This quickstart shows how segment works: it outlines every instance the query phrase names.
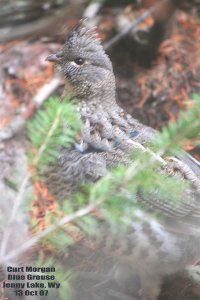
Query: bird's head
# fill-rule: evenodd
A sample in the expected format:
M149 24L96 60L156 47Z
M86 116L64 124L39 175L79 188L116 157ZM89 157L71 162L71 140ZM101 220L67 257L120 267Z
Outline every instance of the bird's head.
M107 85L114 80L112 65L110 60L97 37L94 29L88 29L84 22L80 22L78 26L73 29L69 34L63 47L60 51L47 57L46 60L56 62L59 69L63 74L67 81L72 86L73 94L76 96L85 98L89 98L94 96Z

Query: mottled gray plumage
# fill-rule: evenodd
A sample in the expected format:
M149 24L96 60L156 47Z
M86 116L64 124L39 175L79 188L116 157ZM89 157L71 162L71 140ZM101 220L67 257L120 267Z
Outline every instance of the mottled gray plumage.
M74 149L62 149L58 165L51 167L47 182L51 191L56 194L58 199L62 199L67 195L75 191L80 184L89 181L95 181L106 174L107 169L122 164L131 164L127 154L135 147L137 141L142 149L158 133L154 130L143 125L126 113L117 105L115 95L115 80L111 62L93 31L82 24L71 31L62 50L48 57L48 61L56 61L59 69L67 80L63 96L70 94L80 113L84 126L80 140L74 145ZM120 282L127 276L136 272L140 278L143 294L143 299L156 300L159 294L162 275L173 273L192 263L198 256L200 252L200 232L197 224L200 225L200 171L199 164L190 156L183 154L181 159L175 158L170 158L163 171L173 176L188 180L192 183L192 187L185 192L180 206L174 205L166 199L161 199L154 193L145 200L139 193L138 200L148 209L153 212L158 211L163 217L161 222L155 221L145 212L140 212L140 217L145 220L144 224L132 221L132 234L126 236L110 236L106 233L102 241L104 245L117 259L115 276Z

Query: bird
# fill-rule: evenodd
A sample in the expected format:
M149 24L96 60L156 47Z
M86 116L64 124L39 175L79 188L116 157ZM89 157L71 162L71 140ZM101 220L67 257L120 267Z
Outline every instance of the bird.
M66 182L72 183L86 180L95 181L105 173L106 169L121 164L129 164L130 162L124 153L128 152L133 148L137 148L145 152L145 147L158 133L156 130L142 124L124 111L116 102L116 98L115 77L113 71L112 64L108 56L105 52L93 29L86 28L83 21L70 32L62 49L56 53L49 55L46 59L47 61L56 62L58 70L63 74L66 81L64 90L61 99L65 98L65 96L70 94L71 99L75 104L84 124L80 139L74 145L74 149L62 149L61 152L59 162L61 166L60 170L56 169L54 173L52 168L52 181L56 182L56 178L61 179L56 187L61 191L61 182L65 177L64 189L63 196L67 189ZM200 163L188 154L181 153L181 161L186 163L197 178L200 178ZM78 171L78 166L70 163L75 157L81 159L81 163ZM63 176L55 175L60 172L63 172ZM73 174L68 176L67 172ZM180 170L180 162L178 167Z
M111 62L93 28L88 28L85 21L81 21L68 35L64 46L57 53L49 55L46 60L56 63L58 69L63 75L65 79L65 85L61 100L70 94L70 99L76 106L83 123L83 127L80 138L74 142L73 146L69 149L62 148L57 163L49 168L46 181L50 191L59 200L63 199L76 192L81 184L89 182L95 182L107 174L108 170L120 165L131 165L129 154L133 149L152 152L148 148L148 143L152 141L159 132L142 124L124 111L116 102L115 83L115 78ZM109 234L107 230L101 235L100 242L105 251L109 251L115 259L114 278L120 284L125 281L132 274L136 273L139 277L142 290L141 300L157 300L159 296L163 277L168 274L174 273L185 268L188 264L192 264L199 256L200 250L200 235L199 231L200 219L200 164L191 156L182 152L179 157L161 158L161 162L166 162L160 171L189 182L191 186L182 197L180 205L161 198L154 192L145 199L139 192L137 200L145 209L139 210L138 216L143 222L138 222L137 218L130 223L131 232L125 235L119 231L115 234ZM157 212L163 217L158 220L151 217L151 212Z

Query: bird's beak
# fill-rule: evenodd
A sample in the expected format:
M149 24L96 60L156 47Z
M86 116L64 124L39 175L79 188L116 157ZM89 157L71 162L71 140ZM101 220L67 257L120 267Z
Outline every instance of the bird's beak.
M59 56L58 58L57 54L52 54L48 56L45 58L45 61L56 62L60 61Z

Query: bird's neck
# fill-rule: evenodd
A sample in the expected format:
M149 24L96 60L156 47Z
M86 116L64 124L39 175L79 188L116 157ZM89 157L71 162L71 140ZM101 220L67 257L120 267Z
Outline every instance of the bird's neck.
M99 83L95 84L94 83L90 84L88 89L84 87L84 89L81 88L81 85L74 86L67 81L61 99L65 98L69 94L75 104L80 110L80 112L87 109L88 113L95 112L93 113L103 111L109 113L112 109L112 111L117 110L118 106L116 102L116 90L114 74L109 74L104 80Z
M95 87L92 92L89 96L79 97L78 101L78 105L81 109L87 107L88 110L93 111L102 111L102 110L107 112L115 110L118 107L116 101L116 92L115 79L113 75L112 77L108 77L101 85L101 86L97 88Z
M79 102L79 108L86 107L91 110L101 111L102 110L108 112L111 110L113 110L117 107L116 100L115 91L107 90L109 91L103 90L102 91L90 98L85 99L81 99Z

